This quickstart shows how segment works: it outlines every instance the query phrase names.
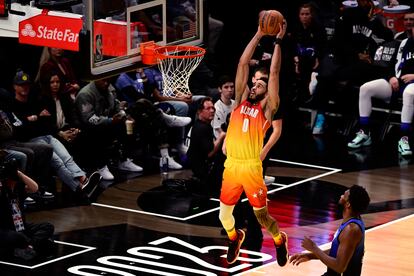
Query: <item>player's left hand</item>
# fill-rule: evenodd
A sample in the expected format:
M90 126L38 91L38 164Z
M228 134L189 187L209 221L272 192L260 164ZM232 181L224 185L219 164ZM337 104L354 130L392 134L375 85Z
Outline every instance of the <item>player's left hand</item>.
M309 237L305 236L301 243L302 247L307 250L311 252L313 252L315 247L316 247L316 245Z

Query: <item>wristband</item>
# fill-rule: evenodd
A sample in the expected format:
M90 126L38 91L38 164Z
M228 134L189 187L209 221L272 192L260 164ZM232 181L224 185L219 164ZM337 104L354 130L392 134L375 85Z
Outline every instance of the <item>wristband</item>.
M275 42L275 46L277 44L281 45L282 41L282 38L280 38L276 37L274 44Z

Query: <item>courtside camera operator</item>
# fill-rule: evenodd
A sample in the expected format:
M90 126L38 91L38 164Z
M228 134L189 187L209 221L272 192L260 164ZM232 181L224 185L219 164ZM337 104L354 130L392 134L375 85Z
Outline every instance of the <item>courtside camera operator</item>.
M17 161L13 159L6 161L4 152L0 150L0 245L0 252L1 258L6 257L15 257L26 260L32 260L38 255L50 255L54 247L54 243L52 238L54 231L54 226L49 223L39 223L37 224L26 222L24 212L24 208L23 203L27 193L33 193L38 190L38 186L36 182L22 172L18 170Z

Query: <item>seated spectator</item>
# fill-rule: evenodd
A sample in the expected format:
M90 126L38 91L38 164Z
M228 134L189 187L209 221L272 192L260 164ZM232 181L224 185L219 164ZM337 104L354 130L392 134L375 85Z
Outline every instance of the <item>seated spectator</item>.
M95 189L100 180L100 175L96 172L88 178L85 173L75 162L63 144L50 134L50 123L51 117L50 112L46 109L41 109L38 103L34 100L29 101L30 89L31 91L29 75L22 71L18 71L14 79L14 83L15 97L13 105L13 116L9 116L9 120L13 125L16 132L16 139L22 141L28 141L41 144L51 145L53 149L51 161L51 166L62 181L66 185L83 201L88 202L87 198L90 192Z
M19 168L38 182L40 186L39 191L40 196L44 199L52 199L55 197L51 192L53 188L52 185L52 177L49 168L53 152L53 148L49 145L27 142L20 142L16 140L12 122L9 120L8 115L13 116L9 109L7 112L0 109L0 146L9 151L13 151L23 153L26 157L26 162L20 161L20 164ZM31 195L27 199L27 204L33 204L36 202ZM21 160L21 159L15 156L16 159ZM12 106L10 102L9 107Z
M116 148L111 150L114 152L119 152L121 155L118 162L118 169L131 172L142 172L143 168L135 164L130 155L132 153L134 138L126 133L125 122L127 116L125 112L126 102L119 102L113 92L113 88L110 84L109 79L102 79L93 81L81 89L75 100L75 105L77 120L80 128L83 134L82 139L82 144L86 145L89 149L88 156L84 157L93 168L98 168L104 180L113 180L114 176L110 171L108 167L111 159L116 156L111 156L112 152L108 149L115 145ZM113 143L117 140L117 144Z
M23 201L26 197L26 193L35 193L38 189L37 183L18 169L15 162L5 160L3 155L0 159L0 232L1 237L0 242L0 255L13 256L26 260L30 260L39 255L49 256L54 248L53 234L54 232L54 226L49 223L30 223L25 220Z
M311 75L317 75L320 60L323 54L326 41L326 35L324 27L318 24L315 17L313 5L309 4L303 4L299 9L299 15L298 13L299 20L298 24L294 26L294 30L292 32L292 38L294 46L295 46L293 55L296 78L298 82L298 88L301 93L301 95L304 99L308 98L304 95L304 91L308 92L308 87L311 80Z
M72 66L69 59L64 56L64 50L59 48L54 48L44 47L39 64L39 69L38 74L36 77L36 82L40 81L47 74L49 75L51 71L58 72L62 85L62 89L63 93L67 93L74 99L76 95L80 89L80 86L75 74Z
M221 185L222 174L224 169L224 163L225 157L221 150L226 133L222 131L217 139L214 136L213 128L211 124L214 117L215 109L212 99L210 97L206 97L201 99L197 113L198 117L192 128L191 135L191 139L188 152L188 156L193 176L199 180L200 186L198 192L204 195L218 195Z
M50 133L60 140L65 146L69 146L75 141L81 131L75 127L74 115L75 109L74 100L68 93L64 93L60 75L58 72L52 70L41 76L40 85L41 91L39 100L40 108L49 112L50 116Z
M151 94L154 101L163 103L167 103L173 106L175 111L175 115L179 117L185 117L187 116L194 120L197 107L198 101L205 97L205 95L188 95L177 97L169 97L164 94L163 79L160 71L154 67L144 69L144 76L148 78L148 84L151 90ZM184 146L185 133L185 129L182 127L180 135L179 140L176 146L177 150L182 154L185 154L188 149Z
M353 140L348 143L348 147L353 149L371 145L372 142L370 134L370 117L372 110L372 98L377 98L389 103L393 98L402 95L403 103L401 114L401 124L400 128L401 134L401 138L398 143L398 151L403 156L409 156L413 154L409 142L409 136L411 133L411 127L414 111L413 105L414 101L414 38L412 36L402 41L397 52L395 68L393 74L384 79L379 79L368 82L364 84L360 87L359 105L360 125L360 129ZM414 27L411 32L414 34Z
M228 123L226 122L228 114L230 114L233 109L234 105L234 81L228 75L224 75L219 79L218 86L218 90L220 94L219 100L215 102L214 106L215 108L215 113L214 117L212 121L212 126L214 131L214 135L217 140L223 130L222 125Z
M155 87L162 87L162 78L160 72L157 70L154 75L153 69L144 69L140 68L135 71L120 74L115 83L120 100L124 100L128 102L129 105L133 105L138 99L146 99L152 102L155 107L159 107L163 110L168 110L176 115L164 114L166 113L161 111L162 119L168 127L179 128L180 133L177 136L176 147L180 154L185 155L187 148L183 143L184 135L185 131L184 126L188 125L191 121L191 118L187 117L183 112L177 112L174 105L170 102L165 101L161 101L154 96Z
M192 118L198 106L197 101L205 97L204 95L185 95L178 97L169 97L163 94L163 89L164 91L161 72L155 67L152 67L144 69L144 76L148 78L148 84L152 86L152 96L154 101L165 102L171 104L174 108L177 116L189 116Z
M168 159L168 169L182 169L182 165L175 161L169 154L169 149L167 127L167 121L163 118L172 116L164 113L153 105L149 100L143 98L139 100L127 110L128 114L137 122L137 126L141 137L150 144L155 142L159 149L161 157L159 163L160 168L163 168L163 164L162 160ZM187 119L186 124L192 121L187 117L182 117ZM175 121L177 124L181 119L180 117L174 116L180 119ZM182 127L185 125L183 124L177 126Z
M398 33L395 34L394 39L402 41L404 39L412 36L412 34L411 30L414 26L414 11L411 11L404 14L404 31L402 31Z
M324 114L328 106L329 100L334 98L343 113L348 114L352 114L356 99L357 93L352 93L354 86L360 85L370 80L378 78L382 75L371 68L372 62L378 45L378 41L391 41L393 37L392 31L384 26L383 22L374 13L374 3L370 0L358 0L358 6L344 10L336 25L333 42L334 46L334 51L325 57L320 63L320 68L315 91L312 101L313 106L317 111L316 121L313 127L312 133L316 135L324 133L325 123L325 118ZM334 89L335 95L332 94Z

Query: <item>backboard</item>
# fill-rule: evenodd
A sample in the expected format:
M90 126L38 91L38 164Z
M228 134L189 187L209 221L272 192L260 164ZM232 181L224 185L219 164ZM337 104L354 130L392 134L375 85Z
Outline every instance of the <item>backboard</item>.
M110 75L133 68L141 67L140 43L152 40L159 45L199 45L203 43L204 31L203 0L96 0L94 1L84 1L84 38L80 45L81 51L89 61L91 78L95 78L106 75Z

